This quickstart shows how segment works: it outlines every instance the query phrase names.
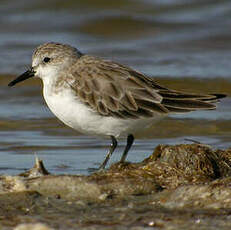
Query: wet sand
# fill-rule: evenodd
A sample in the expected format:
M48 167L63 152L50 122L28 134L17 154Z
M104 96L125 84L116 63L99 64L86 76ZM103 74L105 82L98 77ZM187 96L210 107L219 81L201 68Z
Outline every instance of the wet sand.
M180 145L173 146L161 145L157 147L152 155L141 162L135 163L114 164L107 170L93 173L88 176L78 175L51 175L43 167L43 163L37 160L36 166L23 175L17 176L2 175L0 179L0 229L11 229L21 224L33 223L29 229L44 229L35 224L41 223L46 224L46 229L150 229L215 229L227 229L231 227L230 216L231 204L230 200L231 194L230 188L231 178L231 150L214 150L209 146L198 144ZM26 230L26 225L20 227Z

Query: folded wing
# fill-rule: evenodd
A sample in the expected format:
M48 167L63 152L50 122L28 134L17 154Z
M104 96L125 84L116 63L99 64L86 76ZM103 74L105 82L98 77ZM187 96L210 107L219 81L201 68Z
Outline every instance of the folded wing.
M100 114L100 115L117 117L125 119L130 118L153 117L157 114L166 114L172 112L188 112L200 109L215 109L216 107L213 103L225 95L206 95L188 94L168 89L157 84L150 78L128 67L112 62L100 59L92 56L84 55L78 61L71 69L71 79L75 80L66 83L68 83L81 101Z

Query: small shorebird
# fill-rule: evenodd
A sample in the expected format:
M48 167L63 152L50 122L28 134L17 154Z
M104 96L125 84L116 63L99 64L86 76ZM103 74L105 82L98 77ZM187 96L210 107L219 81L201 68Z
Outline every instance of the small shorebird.
M226 96L222 94L212 94L204 95L187 93L169 89L159 85L151 78L133 69L115 62L84 54L72 46L56 43L47 43L39 46L34 52L32 59L32 67L13 81L8 84L13 87L17 83L32 77L38 77L42 79L43 83L43 95L48 106L55 115L68 126L85 134L99 136L107 136L111 138L112 142L108 154L99 169L104 169L113 152L117 146L117 137L127 137L127 144L121 158L121 162L125 161L127 154L133 143L134 139L133 135L136 131L146 128L163 117L171 113L183 113L198 110L209 110L217 108L213 103Z

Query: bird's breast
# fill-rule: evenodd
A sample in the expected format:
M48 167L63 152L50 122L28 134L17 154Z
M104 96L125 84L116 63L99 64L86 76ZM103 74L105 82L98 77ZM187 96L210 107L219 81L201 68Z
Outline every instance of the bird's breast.
M87 105L82 102L70 89L64 89L58 93L52 93L49 87L44 86L43 92L44 98L48 106L53 113L64 123L68 126L84 134L99 136L110 136L112 135L116 137L125 136L129 134L134 133L153 123L153 119L123 119L107 116L103 116L99 114Z

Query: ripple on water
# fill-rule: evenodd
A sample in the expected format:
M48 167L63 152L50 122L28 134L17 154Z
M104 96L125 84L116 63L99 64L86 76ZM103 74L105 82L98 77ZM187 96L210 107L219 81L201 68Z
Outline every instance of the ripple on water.
M87 168L97 168L105 156L110 140L100 140L90 137L83 136L66 127L55 118L44 105L39 83L32 79L19 86L9 90L7 84L14 77L24 71L30 65L32 50L39 44L49 41L65 42L74 45L84 52L106 57L131 66L158 79L161 83L171 88L189 91L226 93L230 95L230 68L231 52L230 8L231 4L229 0L217 1L170 0L142 0L133 1L127 0L109 1L105 0L93 1L88 0L70 1L63 1L59 0L45 1L36 0L32 1L16 1L10 0L1 2L0 9L1 30L0 43L0 74L7 73L11 75L1 75L0 80L0 152L1 156L0 173L19 173L26 168L30 168L34 162L34 153L41 157L50 171L57 173L89 173ZM230 140L230 106L231 102L229 98L222 101L218 106L218 110L201 112L179 116L172 116L157 123L146 133L138 133L141 139L137 139L128 159L132 161L139 161L150 154L158 143L169 144L184 143L186 138L210 144L214 147L224 148L229 146ZM126 142L122 141L112 160L118 160Z

